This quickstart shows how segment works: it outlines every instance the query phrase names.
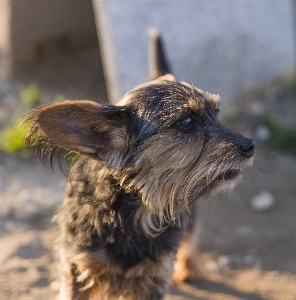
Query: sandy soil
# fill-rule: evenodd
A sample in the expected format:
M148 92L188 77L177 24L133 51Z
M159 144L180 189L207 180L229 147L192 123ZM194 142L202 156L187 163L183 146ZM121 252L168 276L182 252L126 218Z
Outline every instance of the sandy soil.
M191 299L204 300L260 300L291 300L296 298L296 187L295 183L296 173L296 156L283 154L265 149L259 141L257 144L256 161L253 167L246 172L242 183L232 191L224 195L200 201L198 209L200 224L199 242L200 254L199 260L202 266L203 278L199 283L188 283L177 286L172 286L166 299L179 300ZM12 158L0 152L0 299L13 300L54 299L58 289L57 272L54 254L54 241L59 234L51 220L55 210L62 201L64 188L64 178L57 168L55 172L42 166L36 158ZM278 90L255 95L251 100L243 99L230 107L222 106L222 110L226 110L236 117L230 124L235 128L252 136L256 135L256 121L260 115L274 113L289 118L291 111L296 109L294 98L288 97L280 103L277 96ZM79 84L72 86L70 81L64 95L75 95L80 98L91 98L97 91L87 84L94 75L86 75L87 80L79 79ZM255 211L251 204L252 198L265 191L274 198L274 204L264 211ZM60 80L46 82L46 75L41 84L48 95L61 92ZM15 84L11 87L10 102L2 95L1 105L2 119L7 115L16 96L13 92ZM65 62L65 66L71 65L69 73L78 72L82 64L76 54L72 64L70 58ZM95 67L96 61L92 50L85 53ZM33 78L38 78L36 74L17 82L21 85ZM83 96L83 85L88 93ZM83 58L83 65L87 64L87 59ZM7 87L7 83L2 83L2 87Z

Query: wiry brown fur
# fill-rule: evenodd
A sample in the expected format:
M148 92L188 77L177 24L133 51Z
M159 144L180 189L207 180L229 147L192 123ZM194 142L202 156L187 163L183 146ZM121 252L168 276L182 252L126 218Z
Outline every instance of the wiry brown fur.
M78 154L78 161L71 167L65 200L55 218L61 233L58 245L61 275L60 300L161 300L165 294L172 274L173 262L181 236L182 227L192 206L200 197L214 194L235 185L245 167L251 164L254 151L254 142L224 127L217 119L219 96L207 93L185 82L176 82L174 75L169 75L158 34L154 34L154 73L161 77L146 84L137 87L125 95L116 106L99 104L91 101L65 101L38 108L31 112L24 122L30 124L26 140L27 146L36 147L40 159L51 164L55 152L60 156L64 148ZM187 233L177 256L175 280L196 279L196 273L193 267L195 259L195 240Z
M149 260L145 260L135 267L125 271L112 265L104 253L99 251L91 253L88 252L76 253L69 252L61 253L61 257L66 258L62 265L62 277L64 277L60 291L60 299L91 300L115 300L119 299L126 300L142 299L144 300L157 299L166 292L168 283L173 271L171 263L174 257L174 254L159 258L159 261L154 263ZM60 250L64 252L65 248ZM75 282L72 281L75 277Z
M60 299L161 299L165 293L172 269L172 262L176 252L180 228L194 202L203 195L211 195L234 185L238 180L241 170L251 164L254 148L254 142L224 127L217 119L217 96L206 93L186 83L180 83L159 79L148 84L140 86L124 96L120 106L103 106L90 101L68 101L39 108L32 112L25 121L31 124L27 138L27 143L37 147L43 161L52 160L54 150L64 148L80 153L81 157L72 169L66 197L64 203L57 216L57 221L61 230L60 251L62 267ZM186 254L183 258L186 265L191 256Z
M145 140L142 146L143 151L138 156L134 167L136 175L133 179L129 181L127 186L134 188L140 192L148 213L157 214L160 224L165 223L167 218L179 222L177 212L188 213L195 199L206 193L216 193L231 186L225 185L215 186L215 182L221 179L228 170L235 169L244 169L252 161L243 159L237 151L235 136L230 130L226 130L227 139L218 131L212 130L212 138L206 141L208 133L201 126L195 136L187 136L173 128L169 128L162 133L150 137ZM186 111L194 112L202 119L208 120L207 128L209 132L216 126L221 126L216 118L216 107L219 97L210 93L206 93L182 81L180 85L176 86L165 100L165 107L166 111L162 110L157 113L170 115L169 119L163 118L163 122L172 122L179 116L176 114ZM148 234L153 228L153 232L162 227L149 221L144 227ZM126 177L122 177L120 182L124 182ZM151 220L145 215L146 220ZM166 86L162 84L163 89ZM186 153L191 155L182 155Z

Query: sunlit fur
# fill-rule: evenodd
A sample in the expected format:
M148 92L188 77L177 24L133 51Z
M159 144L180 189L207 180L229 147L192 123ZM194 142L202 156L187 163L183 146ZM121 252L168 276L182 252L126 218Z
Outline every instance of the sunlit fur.
M65 200L56 218L61 230L60 251L62 276L60 299L163 299L172 270L172 262L176 252L181 233L180 229L192 205L202 196L212 195L235 185L240 177L241 171L253 162L254 142L223 126L217 119L217 103L220 97L202 91L187 83L159 79L138 87L125 95L121 100L119 106L102 105L89 101L67 101L37 108L25 120L30 126L27 137L27 145L36 146L43 162L52 161L54 151L61 153L62 147L80 154L77 162L70 171L68 187Z
M121 185L140 192L145 209L138 214L142 217L141 223L148 234L161 230L163 225L173 222L179 224L194 202L200 197L206 194L213 194L234 186L238 179L225 181L223 177L226 172L233 169L241 170L252 163L250 159L243 157L238 149L236 134L222 126L217 119L215 107L219 97L196 88L186 83L157 82L153 85L149 84L138 87L135 91L128 94L121 100L132 106L134 94L146 97L136 113L145 125L145 120L151 127L151 122L158 126L160 122L163 130L146 138L137 148L137 152L132 154L137 158L133 166L121 180ZM186 132L172 126L181 117L191 112L197 115L198 123L194 131ZM169 85L169 92L157 104L162 108L152 112L146 109L146 102L153 101L154 94L150 90L162 90ZM129 181L130 173L135 174Z
M142 262L135 267L128 270L123 270L114 265L106 264L107 256L99 251L90 253L88 252L66 252L62 253L61 257L66 257L65 261L61 265L63 278L59 300L71 299L73 285L71 273L71 267L77 265L77 274L76 283L80 288L79 298L74 298L81 300L87 299L96 300L124 300L128 299L132 300L141 299L145 300L154 299L160 299L166 292L168 283L172 274L172 265L173 255L171 254L164 257L160 257L158 262L152 262L147 259Z

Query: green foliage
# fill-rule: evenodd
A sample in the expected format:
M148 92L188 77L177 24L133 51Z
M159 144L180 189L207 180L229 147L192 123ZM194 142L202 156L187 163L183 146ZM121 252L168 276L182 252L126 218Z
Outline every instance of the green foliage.
M41 101L41 94L39 89L37 85L35 84L30 84L27 88L23 89L19 92L19 96L22 102L26 105L32 107L39 105L40 105Z
M290 88L289 86L291 93L292 91L293 96L296 96L296 74L295 74L292 79L290 84Z
M291 153L296 154L296 128L285 128L279 124L279 122L274 118L269 117L265 119L260 123L268 129L270 134L269 138L265 141L266 146L270 148L271 149L277 150L286 153Z
M19 97L22 103L23 108L22 113L16 114L11 122L9 122L5 128L0 131L0 149L8 154L13 155L20 155L28 152L24 146L24 142L26 134L26 126L19 127L26 114L27 114L38 105L42 104L41 103L42 97L40 90L36 84L30 84L29 86L23 89L19 93ZM66 98L62 95L57 95L54 99L55 102L61 101Z
M53 102L56 102L54 103L59 102L66 100L65 96L61 94L57 94L54 98Z
M13 119L4 129L0 131L0 150L1 150L11 155L18 155L27 151L24 147L24 142L26 134L25 128L19 128L19 126L24 117L28 112L41 103L41 99L42 99L40 90L36 84L31 84L26 88L22 89L19 93L19 97L24 107L22 113L15 115Z
M9 125L0 132L0 149L7 153L11 155L17 155L24 151L24 140L26 135L26 131L22 128L18 128L22 120L22 118L17 118L12 121L10 125Z

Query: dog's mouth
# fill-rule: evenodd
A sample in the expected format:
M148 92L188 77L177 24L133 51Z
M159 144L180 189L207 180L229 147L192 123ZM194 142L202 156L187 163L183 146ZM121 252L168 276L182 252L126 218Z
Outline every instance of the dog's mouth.
M225 173L220 175L218 178L218 179L223 180L232 180L234 179L239 175L240 171L239 169L231 169L225 172Z

